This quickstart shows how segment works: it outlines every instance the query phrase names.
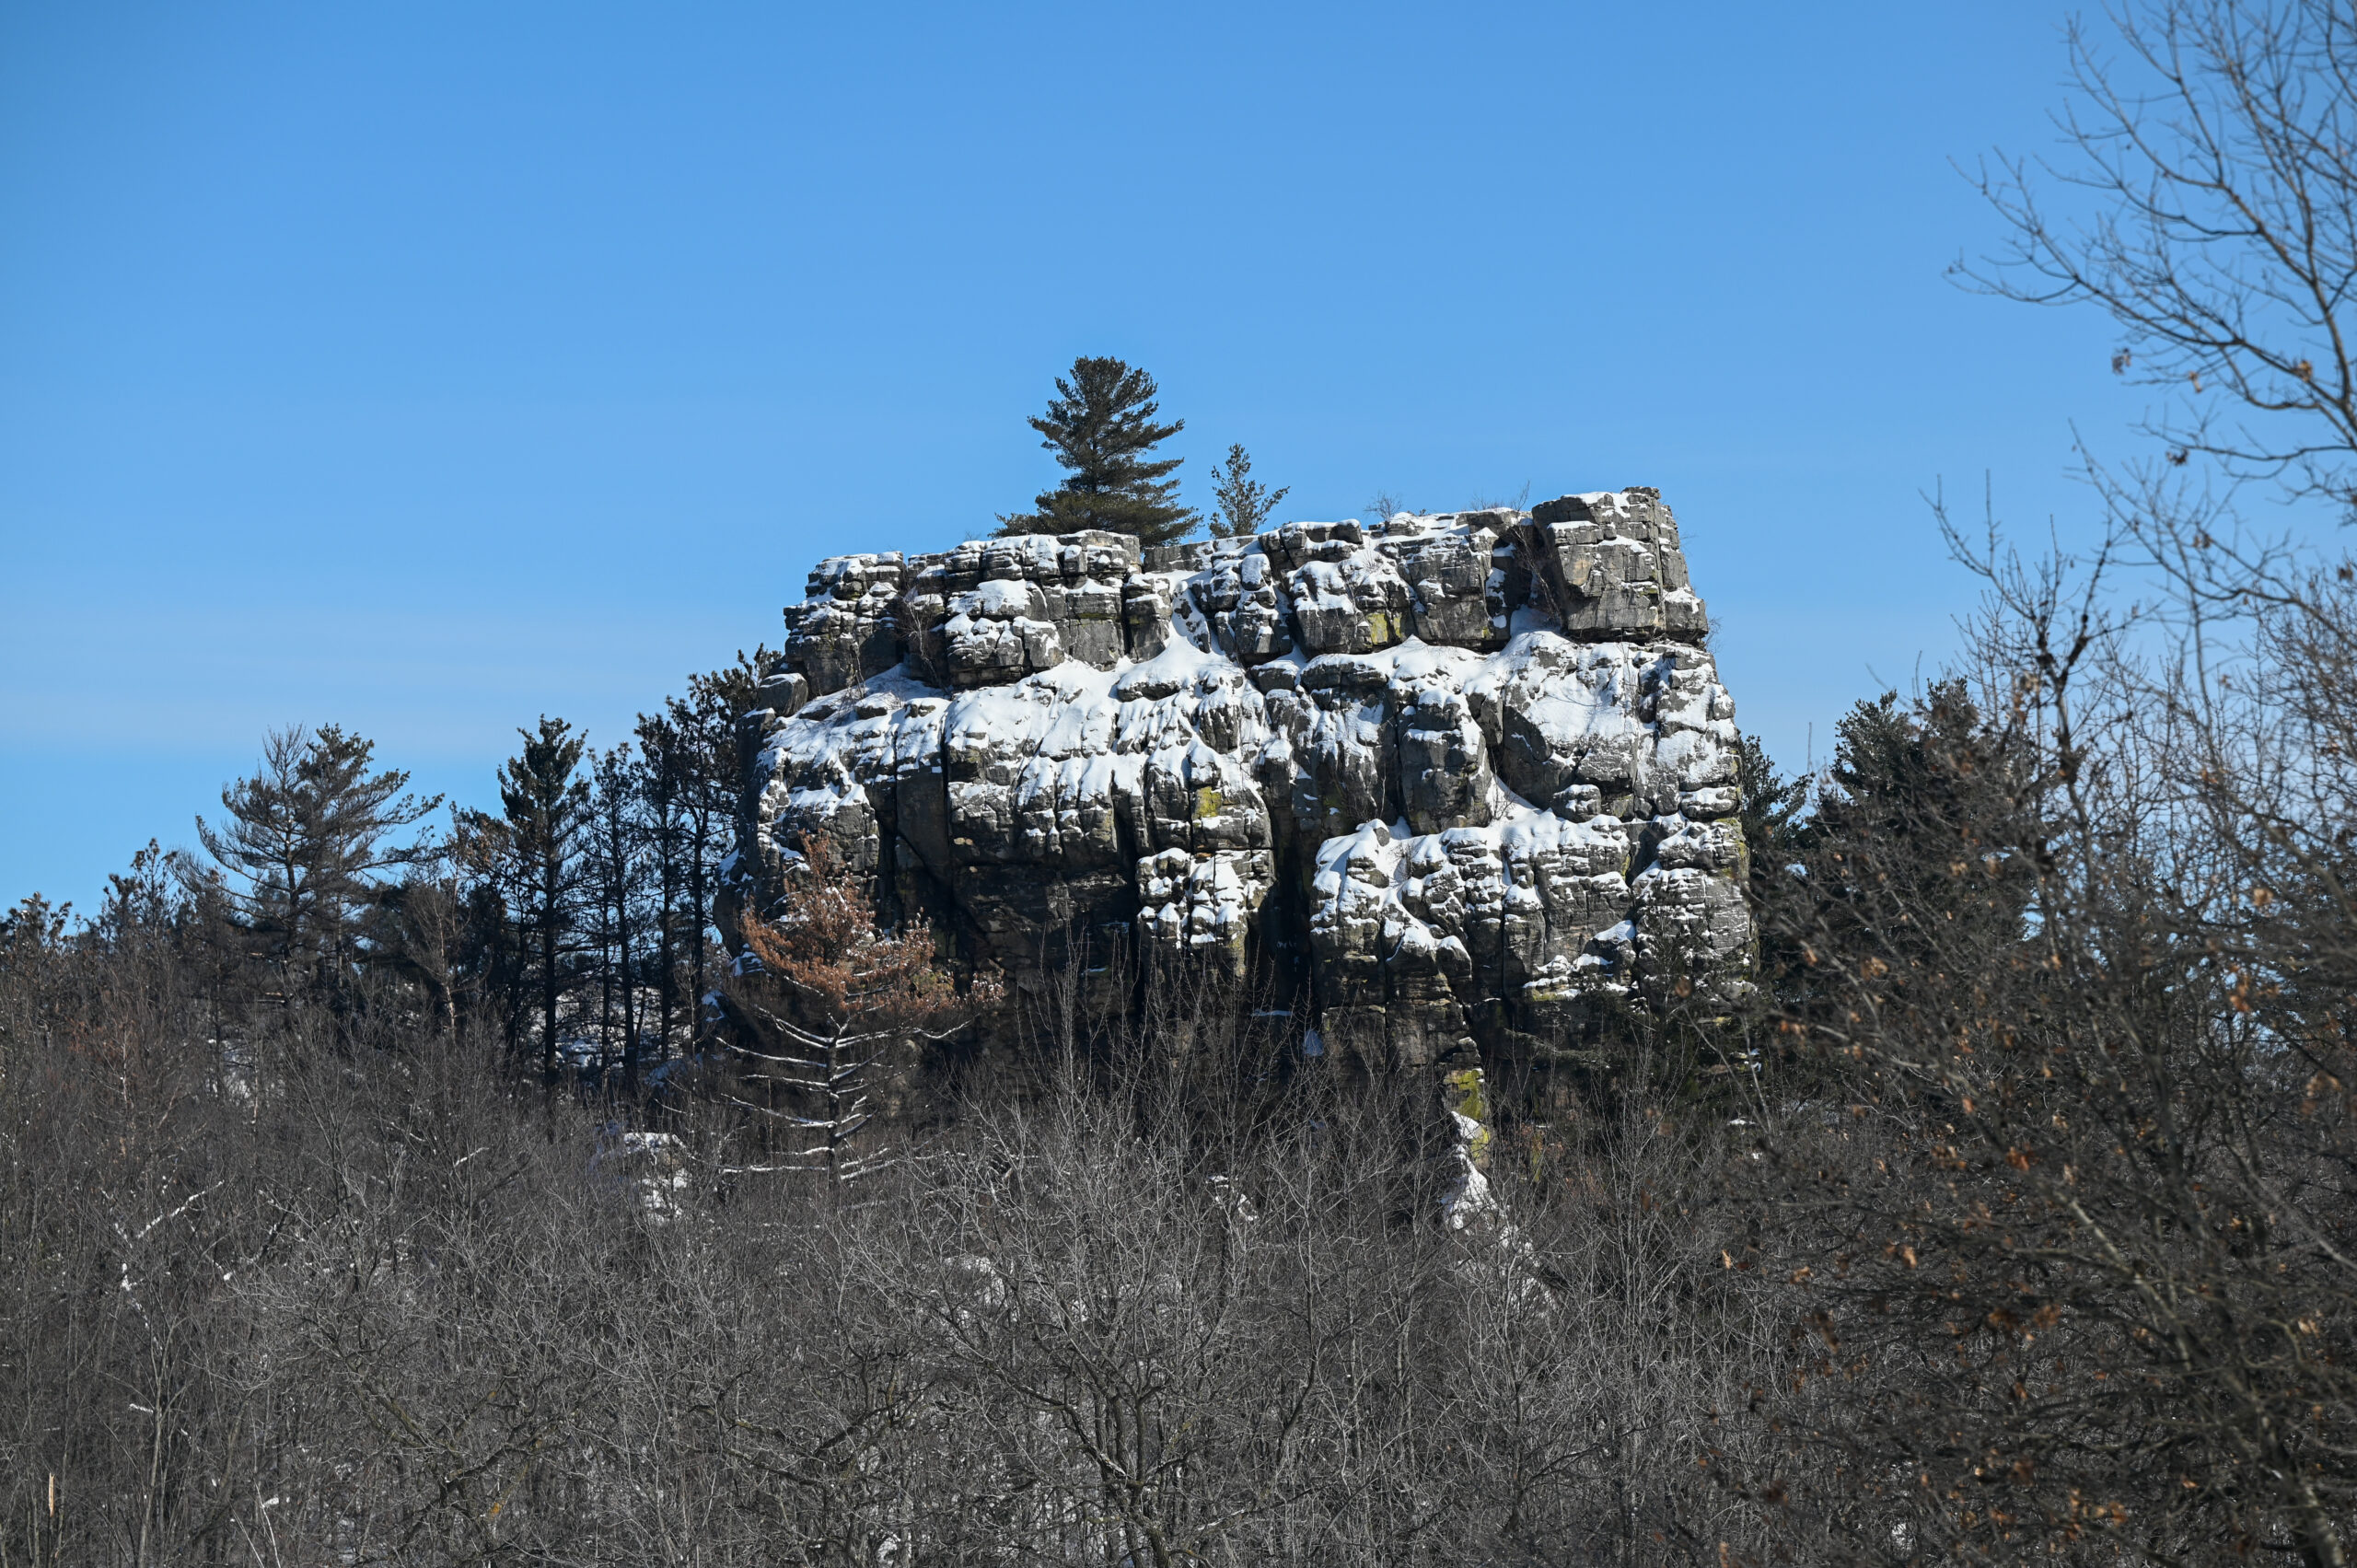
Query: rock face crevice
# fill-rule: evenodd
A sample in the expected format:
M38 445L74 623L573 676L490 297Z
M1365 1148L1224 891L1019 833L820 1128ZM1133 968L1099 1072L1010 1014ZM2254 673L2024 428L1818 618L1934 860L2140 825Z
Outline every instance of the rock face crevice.
M934 555L854 554L822 561L787 617L786 659L746 722L739 841L729 899L737 908L779 898L795 844L823 839L838 864L871 879L887 911L924 911L969 958L1022 976L1076 934L1267 972L1304 994L1323 1040L1392 1065L1445 1064L1561 1050L1597 999L1678 982L1739 987L1750 955L1733 703L1717 676L1671 512L1650 488L1567 495L1533 508L1286 525L1252 539L1141 550L1132 537L1099 532L988 540Z

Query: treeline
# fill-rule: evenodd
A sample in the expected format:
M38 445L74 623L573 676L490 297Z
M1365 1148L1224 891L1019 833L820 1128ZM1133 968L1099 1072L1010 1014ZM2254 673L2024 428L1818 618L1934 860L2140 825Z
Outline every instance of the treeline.
M725 962L708 922L721 865L733 846L740 772L736 724L774 656L763 650L689 681L689 693L638 719L631 737L599 750L565 721L543 716L497 773L498 811L460 808L408 791L408 772L377 765L374 742L332 725L273 733L255 772L224 788L219 814L197 819L202 855L151 844L109 881L99 910L87 920L34 894L0 917L0 947L16 956L87 954L100 959L125 945L172 955L204 997L215 1041L233 1062L258 1019L334 1041L424 1033L492 1038L510 1065L592 1086L636 1086L642 1071L691 1049L713 1009L706 1004Z

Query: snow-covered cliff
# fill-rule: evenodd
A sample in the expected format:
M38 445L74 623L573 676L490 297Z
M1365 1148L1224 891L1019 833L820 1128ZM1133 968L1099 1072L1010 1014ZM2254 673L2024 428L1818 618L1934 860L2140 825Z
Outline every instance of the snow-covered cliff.
M1672 516L1655 490L1631 487L1503 510L1284 526L1250 539L1145 551L1130 537L1099 532L985 540L935 555L855 554L822 561L787 619L786 665L749 722L737 900L773 900L794 844L819 836L892 908L925 911L972 958L1020 974L1077 935L1192 953L1299 988L1324 1042L1391 1064L1469 1065L1500 1051L1542 1059L1573 1039L1585 998L1690 977L1736 982L1749 954L1732 701L1717 677Z

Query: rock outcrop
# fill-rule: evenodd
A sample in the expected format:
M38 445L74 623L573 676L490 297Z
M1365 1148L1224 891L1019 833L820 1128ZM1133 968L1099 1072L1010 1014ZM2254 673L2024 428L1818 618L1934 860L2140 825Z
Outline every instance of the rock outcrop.
M1143 551L1131 537L1096 532L974 541L936 555L858 554L821 562L788 618L785 663L748 720L736 900L775 899L795 843L819 838L892 909L925 911L968 958L1022 975L1076 935L1266 972L1304 997L1324 1048L1389 1064L1466 1070L1485 1060L1542 1061L1567 1049L1596 998L1664 986L1739 987L1750 955L1733 703L1716 675L1671 512L1651 488L1568 495L1533 508L1286 525L1255 538Z

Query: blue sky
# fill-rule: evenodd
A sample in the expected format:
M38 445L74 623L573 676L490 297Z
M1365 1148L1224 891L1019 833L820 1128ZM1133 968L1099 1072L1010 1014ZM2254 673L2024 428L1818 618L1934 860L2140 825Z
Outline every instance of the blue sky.
M819 554L954 543L1054 478L1024 421L1076 353L1120 354L1157 375L1196 501L1211 459L1240 439L1299 517L1354 516L1380 491L1424 507L1651 482L1676 506L1740 716L1794 770L1852 701L1937 667L1973 586L1945 563L1921 494L1940 483L2038 531L2084 523L2073 432L2108 458L2134 456L2138 395L2109 377L2105 321L1968 296L1943 271L2000 236L1952 160L2048 148L2064 67L2059 5L968 6L0 5L0 901L37 889L84 902L150 835L176 844L276 724L340 721L431 788L483 804L517 725L557 713L608 743L693 671L767 639Z

